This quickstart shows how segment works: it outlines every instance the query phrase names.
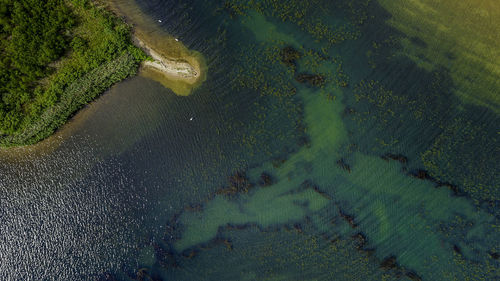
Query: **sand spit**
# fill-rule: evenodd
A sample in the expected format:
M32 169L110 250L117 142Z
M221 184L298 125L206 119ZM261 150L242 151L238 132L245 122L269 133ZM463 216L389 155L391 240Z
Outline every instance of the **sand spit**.
M154 19L149 15L144 13L137 5L134 0L110 0L105 6L128 23L132 28L132 39L135 45L139 47L153 59L143 62L139 75L149 78L158 82L170 89L178 95L187 96L206 79L207 68L203 55L196 51L188 49L180 40L165 32L158 19ZM167 18L162 21L166 22Z
M195 68L195 67L186 61L167 58L161 55L151 47L142 41L136 36L134 36L133 41L136 45L146 52L154 61L147 61L143 62L143 66L153 68L163 73L167 76L174 78L186 80L186 82L195 82L200 76L200 70Z

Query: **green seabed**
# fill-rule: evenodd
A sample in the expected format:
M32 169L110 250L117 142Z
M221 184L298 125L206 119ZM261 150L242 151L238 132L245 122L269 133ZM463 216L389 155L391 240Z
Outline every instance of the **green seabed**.
M109 173L99 166L97 179L111 179L104 189L122 185L119 181L134 182L119 191L124 194L131 188L134 200L149 207L137 214L138 226L130 243L133 250L125 265L105 272L119 280L325 280L495 280L499 278L500 229L499 218L499 121L494 70L469 66L484 62L461 60L468 53L454 32L435 40L420 31L417 11L431 16L421 30L433 30L437 19L447 19L453 10L449 3L429 10L425 0L404 2L413 7L421 7L413 13L401 1L210 1L198 0L179 4L175 1L137 1L154 19L173 14L186 21L180 27L167 25L165 29L174 35L197 34L201 39L186 43L205 55L211 71L205 82L188 97L179 97L155 82L142 77L136 77L120 84L100 100L82 130L93 136L95 162L126 163ZM473 77L485 83L471 84L463 77ZM465 29L455 20L448 28ZM484 23L486 28L498 31L498 27ZM450 43L459 45L448 54ZM479 34L465 34L472 39ZM134 229L131 222L125 230ZM473 6L477 1L465 1Z
M447 0L443 1L416 0L408 1L403 6L401 1L392 1L380 0L380 4L391 13L392 17L387 23L406 34L407 38L402 38L401 43L403 47L402 54L411 58L418 66L431 71L443 66L449 68L451 77L456 85L455 94L466 101L485 106L498 113L500 112L500 96L498 92L500 85L500 53L497 47L500 43L500 36L496 27L500 24L500 7L495 0L477 1L463 1L459 2ZM410 42L413 38L417 38L414 42Z
M250 138L243 138L244 147L271 155L270 159L230 176L226 185L215 191L200 205L186 207L169 226L177 230L167 234L165 247L175 253L181 253L182 267L196 272L200 264L210 278L249 280L490 280L498 278L498 262L495 257L499 236L498 211L498 136L491 124L482 122L476 114L498 121L495 88L488 86L489 92L478 94L459 83L451 87L459 79L451 66L451 74L438 59L432 67L422 67L407 58L405 43L423 48L413 34L402 34L385 24L390 17L378 4L371 1L333 4L323 2L231 1L219 9L227 13L229 22L241 24L241 32L254 36L256 41L240 43L237 58L235 89L253 89L303 118L294 121L299 147L284 156L280 151L267 151L267 144L258 138L267 133L265 124ZM265 112L254 116L262 122L272 122ZM477 106L486 103L492 111ZM460 100L465 91L470 98ZM314 5L325 8L318 12Z

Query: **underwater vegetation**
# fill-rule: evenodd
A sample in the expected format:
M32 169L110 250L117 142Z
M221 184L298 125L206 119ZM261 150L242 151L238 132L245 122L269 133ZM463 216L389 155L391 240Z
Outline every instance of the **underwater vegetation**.
M500 38L497 27L500 23L500 8L497 2L493 0L481 1L462 1L458 3L450 0L442 1L420 0L410 1L403 5L401 1L392 1L382 0L378 2L392 15L387 23L405 34L405 38L400 38L402 47L401 54L410 58L420 67L428 70L432 70L443 67L447 68L450 76L455 84L454 93L465 101L486 107L498 113L500 109L500 96L498 92L500 84L500 53L497 47L500 42Z
M400 1L242 1L203 2L202 7L211 10L219 21L217 43L231 51L231 85L235 94L250 93L257 95L253 108L253 120L235 125L242 133L234 132L234 139L249 156L244 165L237 167L222 186L216 187L205 199L178 212L166 226L170 231L161 240L163 250L159 253L154 245L145 245L142 251L153 251L160 262L144 263L150 278L186 280L203 272L204 280L493 280L499 278L499 191L498 88L494 65L464 70L472 64L487 64L483 61L463 59L472 49L449 46L464 42L453 36L461 31L475 38L477 33L463 31L473 27L456 21L446 22L451 31L443 37L428 30L440 30L433 18L445 21L454 8L445 3L428 11L434 4L416 0L409 4L425 15L419 31L420 18ZM462 82L469 73L486 84ZM486 25L492 30L499 31L495 25Z

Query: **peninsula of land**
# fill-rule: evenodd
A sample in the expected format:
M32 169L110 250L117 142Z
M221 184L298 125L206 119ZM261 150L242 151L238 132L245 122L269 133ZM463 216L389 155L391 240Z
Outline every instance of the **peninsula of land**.
M138 24L122 10L119 14L112 7L112 1L108 2L85 0L53 0L41 1L19 0L5 0L0 3L0 117L0 147L5 147L34 144L51 135L81 108L93 100L116 83L139 72L158 81L178 94L186 95L203 80L202 55L189 50L171 36L147 37L141 29L141 19ZM130 24L123 20L133 20Z
M160 25L166 23L160 19L154 19L150 16L142 12L141 8L136 4L135 0L109 0L106 4L108 8L116 15L125 21L129 26L133 26L131 33L133 43L148 55L148 59L143 62L140 69L139 74L159 82L163 85L171 90L178 95L185 96L190 94L194 88L198 87L206 78L207 69L203 55L201 53L188 49L180 40L165 32Z
M143 50L146 54L152 58L152 60L147 60L142 63L146 67L150 67L158 71L163 73L164 75L173 79L185 80L187 82L195 83L200 76L200 71L198 67L192 65L186 61L181 61L173 59L168 58L161 55L151 47L142 41L139 37L134 37L133 42Z

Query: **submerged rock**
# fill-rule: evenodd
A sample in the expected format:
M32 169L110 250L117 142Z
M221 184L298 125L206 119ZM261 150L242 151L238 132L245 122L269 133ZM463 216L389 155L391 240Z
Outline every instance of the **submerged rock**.
M442 186L446 187L452 191L453 191L454 194L457 195L459 194L459 190L458 186L455 185L447 182L437 182L438 186L438 187L442 187Z
M278 157L279 158L275 158L271 160L271 162L274 168L280 168L287 160L286 158Z
M496 252L491 252L489 253L490 255L493 259L498 260L500 258L500 254Z
M346 161L342 158L336 162L339 167L344 170L348 172L349 173L351 173L351 169L350 165L346 163Z
M411 173L412 176L417 178L419 179L426 180L435 181L433 177L425 170L420 169Z
M244 191L242 192L247 192L251 185L247 177L246 176L245 172L236 172L236 173L228 178L229 185L230 187L235 189L239 192Z
M368 241L366 237L363 233L360 232L356 234L351 237L355 240L356 240L358 244L357 244L356 248L359 250L363 250Z
M293 48L294 47L288 46L284 48L283 48L281 52L282 62L287 66L295 68L296 66L296 60L300 58L303 55L298 51Z
M422 280L421 277L416 274L416 273L410 271L406 273L406 276L412 280L416 281L420 281Z
M410 173L410 176L423 180L427 180L432 182L436 184L436 188L441 187L446 187L452 191L455 195L460 195L460 191L458 187L458 186L455 185L448 182L444 182L440 181L432 176L425 170L420 169Z
M396 258L395 256L391 256L387 257L381 262L380 267L385 270L389 270L397 267L397 263Z
M311 189L323 197L329 200L332 200L332 197L326 192L322 190L315 184L309 180L305 180L305 181L301 183L301 189Z
M301 73L303 74L298 74L295 78L296 81L300 83L306 83L312 86L316 87L320 87L324 85L325 83L325 77L321 75L317 74L313 74Z
M273 184L273 180L271 176L268 173L264 172L262 174L261 172L259 183L260 186L265 187L269 186Z
M299 233L303 233L303 231L302 227L300 223L295 223L293 226L294 230Z
M189 259L193 258L198 254L198 250L194 249L190 249L192 250L187 250L182 253L183 256Z
M223 239L222 243L225 245L227 250L233 250L233 245L231 240L226 238L227 239Z
M339 208L339 214L344 220L348 222L352 229L357 227L357 225L353 216L346 214L343 210Z
M401 164L405 164L408 162L408 158L405 156L401 154L397 154L387 153L380 157L383 159L388 161L389 160L394 160L400 162Z
M346 106L342 114L343 116L343 117L355 114L356 113L358 112L353 108Z
M232 196L242 192L244 193L248 192L252 185L246 176L245 172L241 172L239 171L234 174L228 177L228 180L229 186L224 188L219 189L216 193L219 194L223 194L225 195Z
M311 147L311 143L309 137L307 136L301 136L297 141L298 146L300 147L305 146L305 147L310 148Z
M148 272L149 270L146 268L142 268L137 271L135 280L140 281L149 281L162 280L160 279L153 279Z

